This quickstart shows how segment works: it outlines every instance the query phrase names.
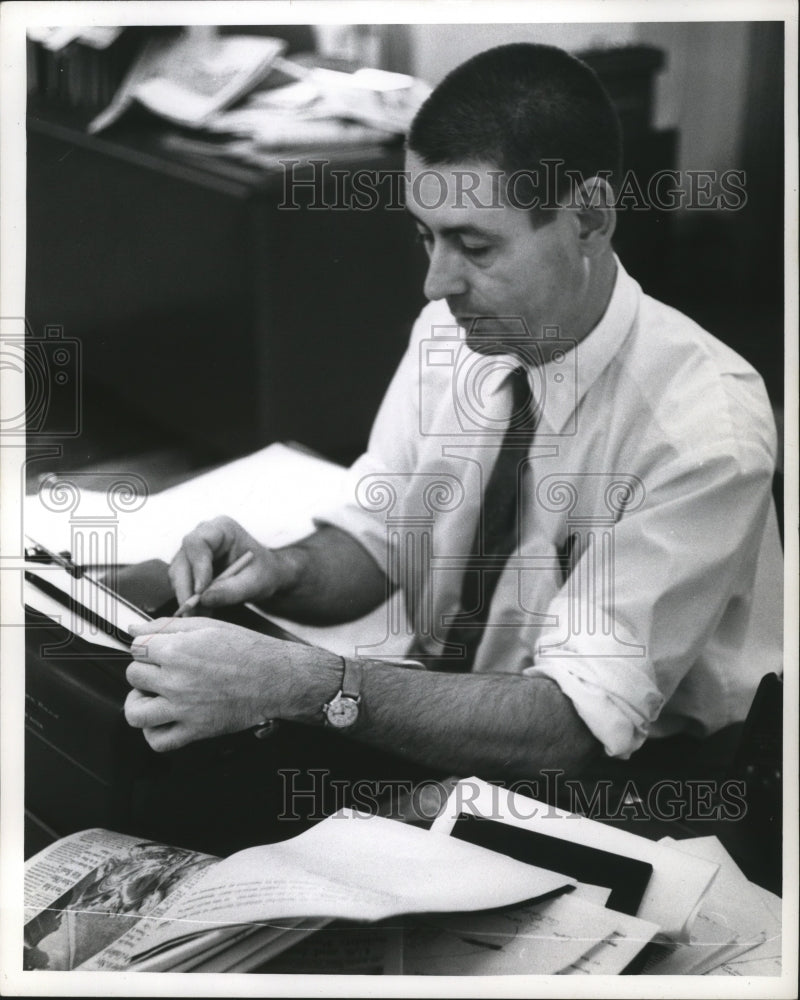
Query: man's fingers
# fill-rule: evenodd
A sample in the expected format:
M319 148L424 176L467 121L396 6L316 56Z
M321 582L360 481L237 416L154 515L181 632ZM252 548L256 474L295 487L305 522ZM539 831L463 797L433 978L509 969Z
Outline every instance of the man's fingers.
M159 753L167 752L179 749L192 741L194 737L179 724L175 723L157 727L148 727L143 730L143 734L151 749Z
M148 634L134 636L130 649L131 656L140 663L159 664L158 654L157 650L158 642L158 636L151 634L152 630L148 629Z
M226 580L214 583L200 597L200 607L219 607L242 603L251 597L259 582L259 572L254 563Z
M169 568L169 577L179 605L183 604L190 597L194 594L194 572L182 548L174 558Z
M180 632L196 631L210 627L219 627L220 623L207 618L196 617L192 618L185 618L163 617L147 622L130 624L126 630L134 637L134 645L139 644L147 645L149 639L158 639L163 636Z
M224 550L224 535L211 525L203 523L183 539L181 551L188 567L188 575L191 579L191 587L190 592L187 596L200 592L208 586L213 578L213 564L215 556Z
M162 688L161 679L162 675L160 667L147 662L137 662L130 664L126 670L126 679L129 685L140 693L146 692L152 695L160 693Z
M182 604L191 597L207 590L214 578L214 566L224 562L231 563L249 547L250 537L234 520L226 516L221 516L208 521L202 522L183 539L180 551L175 556L169 569L170 577L178 602ZM246 598L236 590L230 597L227 590L214 594L207 605L235 603Z
M210 584L213 577L213 564L215 559L230 549L235 539L234 523L228 518L220 517L200 524L182 539L181 548L170 566L170 575L179 603L182 603L191 596L204 590Z
M142 730L146 741L154 751L161 753L178 749L190 743L194 737L184 724L176 720L174 706L163 697L146 695L135 688L128 694L124 707L126 720L130 726ZM133 663L132 667L139 666Z
M135 688L127 696L124 707L126 721L132 727L141 729L152 728L169 724L176 721L174 708L164 697L147 695Z

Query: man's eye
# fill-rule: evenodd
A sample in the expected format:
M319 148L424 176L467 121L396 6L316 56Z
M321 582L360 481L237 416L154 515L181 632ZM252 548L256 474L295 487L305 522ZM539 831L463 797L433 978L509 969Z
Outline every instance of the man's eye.
M475 245L463 244L462 247L464 253L471 257L480 257L486 254L491 249L490 245L484 244Z
M432 245L433 241L431 234L419 231L418 231L415 238L417 243L420 244L428 251Z

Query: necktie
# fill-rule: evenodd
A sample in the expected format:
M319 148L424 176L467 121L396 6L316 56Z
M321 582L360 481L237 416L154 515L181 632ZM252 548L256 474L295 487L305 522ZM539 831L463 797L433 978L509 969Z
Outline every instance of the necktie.
M430 669L464 673L470 670L479 644L488 621L489 608L499 579L508 558L519 546L519 498L521 474L530 449L536 425L536 411L525 368L518 367L511 372L512 408L508 426L484 492L469 561L463 577L460 605L462 612L448 630L446 642L465 646L464 656L458 658L446 653L429 664Z

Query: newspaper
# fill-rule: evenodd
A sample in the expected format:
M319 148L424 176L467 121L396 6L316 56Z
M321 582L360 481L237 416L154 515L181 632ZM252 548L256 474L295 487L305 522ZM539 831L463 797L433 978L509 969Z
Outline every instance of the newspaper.
M190 887L209 865L216 863L217 859L197 852L171 847L104 830L94 829L75 834L59 841L42 851L26 866L24 887L25 905L24 950L23 966L27 970L73 970L106 951L145 916L155 919L166 909L165 899L169 896L172 903Z
M33 858L26 867L25 897L24 968L58 970L152 971L188 969L214 960L215 970L245 971L275 956L333 918L376 921L411 912L473 911L519 903L568 888L575 881L470 845L390 820L342 810L301 835L283 842L241 851L224 860L97 829L65 838Z
M178 124L193 127L201 126L216 113L246 93L269 72L275 60L287 45L282 39L256 36L216 36L185 31L177 37L154 37L149 40L131 68L110 105L90 122L87 130L94 134L114 123L136 101L154 113Z

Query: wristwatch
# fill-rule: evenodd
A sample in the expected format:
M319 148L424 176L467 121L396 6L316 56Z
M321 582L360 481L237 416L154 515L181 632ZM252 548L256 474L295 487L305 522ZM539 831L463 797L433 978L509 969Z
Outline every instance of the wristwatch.
M354 725L358 718L361 699L360 691L363 671L363 662L358 659L347 659L343 657L344 669L341 688L334 698L323 706L323 712L326 724L337 729L346 729Z

